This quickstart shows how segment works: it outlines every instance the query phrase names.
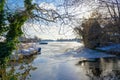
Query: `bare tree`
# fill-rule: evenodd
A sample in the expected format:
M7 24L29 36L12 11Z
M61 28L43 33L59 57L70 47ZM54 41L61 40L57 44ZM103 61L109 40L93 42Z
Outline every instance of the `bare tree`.
M101 42L107 43L110 42L117 43L115 42L120 43L120 1L118 0L83 0L85 1L81 0L71 0L69 4L69 0L68 1L64 1L66 2L66 6L73 7L73 5L75 9L78 8L79 4L80 6L87 5L83 7L79 7L80 9L78 10L83 10L81 9L87 6L89 6L91 8L89 12L90 14L91 12L93 16L89 16L89 18L85 20L83 19L85 18L77 18L81 20L81 21L83 20L86 22L81 22L79 21L77 26L75 25L76 26L75 31L77 33L82 36L83 36L87 33L83 33L85 32L83 31L85 27L85 26L87 27L88 25L84 25L87 24L89 24L89 26L90 27L89 21L90 22L95 20L97 21L96 24L98 23L100 25L95 25L101 27L101 25L103 26L102 33L103 36L101 36ZM99 30L94 31L96 32L96 35L98 31L99 33ZM88 35L91 37L92 39L92 35ZM98 14L98 16L96 13L97 10ZM85 23L83 24L81 26L81 23ZM77 15L81 15L80 13ZM84 28L82 27L83 25L84 27ZM85 40L84 43L86 43ZM67 14L70 15L72 14ZM76 16L75 14L74 17ZM110 26L112 27L107 27ZM99 14L100 12L100 16ZM96 14L97 16L95 16ZM87 11L86 12L87 14ZM112 24L109 24L110 23Z
M103 11L106 7L107 13L110 13L105 17L107 17L109 18L105 21L107 21L106 26L105 25L107 35L109 35L113 42L115 42L120 43L120 1L118 0L99 0L99 3L102 4L98 7L103 7L104 8Z

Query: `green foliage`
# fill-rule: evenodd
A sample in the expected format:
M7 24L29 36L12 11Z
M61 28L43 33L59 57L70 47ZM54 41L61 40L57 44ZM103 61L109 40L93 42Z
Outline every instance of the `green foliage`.
M4 9L5 0L0 0L0 11L3 11Z
M17 12L11 14L10 12L8 13L4 10L5 0L0 0L1 1L0 4L0 35L1 35L7 31L6 37L6 41L2 42L0 42L0 59L4 59L8 57L12 52L12 51L16 49L16 45L19 41L18 42L18 37L22 35L23 33L21 29L22 25L26 22L25 21L29 19L30 14L32 14L32 11L34 7L34 5L32 5L32 0L24 0L25 8L26 8L25 11ZM7 23L5 23L5 21L9 22ZM6 16L6 19L5 18Z
M5 0L1 0L0 3L0 35L5 31L5 27L4 29L5 24L5 20L4 9Z

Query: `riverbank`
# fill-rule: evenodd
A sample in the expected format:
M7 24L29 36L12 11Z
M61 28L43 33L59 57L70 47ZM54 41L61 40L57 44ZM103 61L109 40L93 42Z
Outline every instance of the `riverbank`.
M111 44L111 45L100 47L96 48L96 50L108 53L109 54L119 55L120 57L120 44Z
M85 58L89 59L94 58L112 58L117 56L112 54L107 54L106 52L102 52L95 50L91 50L93 49L86 48L83 46L81 46L81 47L75 50L71 50L70 52L70 50L64 54L67 55L71 55L78 58Z
M19 44L18 45L18 49L13 51L11 55L10 56L10 60L17 60L22 59L26 57L30 57L39 53L41 52L38 52L38 49L40 48L41 51L41 48L39 46L38 48L38 44L36 43L21 43Z

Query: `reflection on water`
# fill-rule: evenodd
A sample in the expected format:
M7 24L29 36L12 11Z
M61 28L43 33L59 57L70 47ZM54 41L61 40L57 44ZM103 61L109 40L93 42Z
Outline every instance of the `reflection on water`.
M75 42L71 42L61 43L56 42L54 43L50 43L47 45L40 45L42 48L42 53L43 54L39 55L28 57L22 60L9 62L8 64L2 66L1 64L0 69L0 80L120 80L120 59L116 58L105 58L87 59L79 58L72 55L76 53L71 53L66 55L64 52L75 47L79 47L80 45L80 44ZM92 53L91 54L92 56Z
M37 68L35 67L30 63L34 60L35 57L33 56L29 57L31 58L26 58L22 60L16 61L11 61L6 64L1 64L0 67L0 80L22 80L29 79L31 77L30 72L31 71L33 71Z
M85 72L87 77L89 77L89 80L120 80L120 59L114 58L103 58L99 59L94 59L93 61L87 60L80 61L77 63L77 67L78 66L83 68Z

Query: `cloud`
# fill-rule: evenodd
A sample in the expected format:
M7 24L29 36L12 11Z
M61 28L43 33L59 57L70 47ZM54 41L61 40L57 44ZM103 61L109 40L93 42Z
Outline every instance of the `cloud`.
M54 4L53 3L49 3L43 2L38 6L41 7L43 9L49 10L53 9L51 10L56 10L56 8Z
M27 30L26 32L32 36L35 36L36 35L41 38L53 39L62 38L73 38L75 37L73 31L74 26L75 26L74 24L77 24L76 21L74 23L66 20L65 22L69 23L66 25L61 25L58 21L58 25L57 23L52 25L53 26L46 26L42 23L44 25L38 26L41 24L32 24L34 25L34 29L33 27L29 27L30 28L25 30ZM76 15L73 17L76 19L83 18L83 16L86 17L90 16L89 15L89 9L91 12L91 8L89 6L83 5L82 6L80 5L76 7L72 7L68 8L68 14L72 15ZM34 4L35 3L39 4L39 8L40 7L47 10L52 10L50 9L57 10L58 12L58 13L62 14L66 14L64 13L66 12L64 6L56 7L54 4L54 3L41 2L40 4L39 0L37 1L38 0L34 0ZM73 18L72 22L74 20ZM60 30L61 27L61 32ZM36 29L37 31L34 30ZM26 25L28 26L28 24Z
M32 37L36 36L43 39L57 39L64 38L68 39L71 38L69 39L74 38L76 37L73 35L73 29L72 31L71 27L64 26L61 30L61 32L60 30L60 26L53 25L51 26L47 26L43 25L39 26L38 24L34 24L26 23L24 26L24 30L26 33L24 34L29 34L30 36L28 37ZM61 33L60 35L59 30Z

